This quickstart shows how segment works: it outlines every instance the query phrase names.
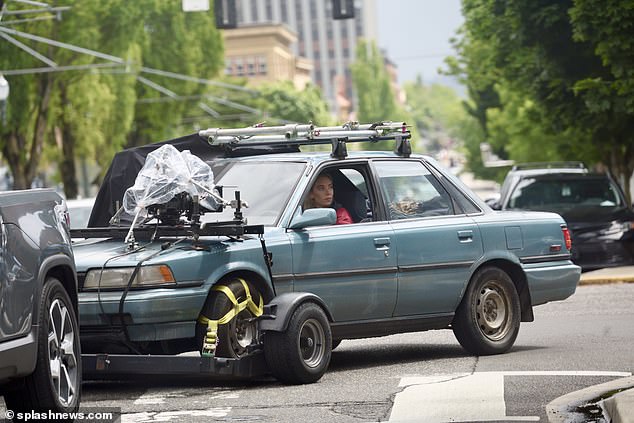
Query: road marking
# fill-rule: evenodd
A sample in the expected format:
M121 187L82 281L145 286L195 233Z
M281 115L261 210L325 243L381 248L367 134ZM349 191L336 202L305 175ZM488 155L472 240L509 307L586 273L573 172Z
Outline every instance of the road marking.
M504 376L597 376L626 377L631 376L631 372L579 371L510 371L506 372L488 372L462 373L428 376L412 376L401 378L399 386L406 388L396 395L389 421L398 422L416 422L423 421L448 422L491 421L539 421L539 416L506 416L506 405L504 399Z
M146 392L137 398L134 402L135 405L143 405L164 404L167 398L184 398L192 395L187 391L176 391L169 389L161 389L160 392L153 391L151 392ZM234 399L239 398L239 394L237 391L229 390L220 390L206 393L205 396L205 401L216 399Z
M153 412L145 412L126 414L122 414L122 423L160 422L181 421L187 417L212 417L219 418L226 417L231 410L231 407L220 407L201 410Z

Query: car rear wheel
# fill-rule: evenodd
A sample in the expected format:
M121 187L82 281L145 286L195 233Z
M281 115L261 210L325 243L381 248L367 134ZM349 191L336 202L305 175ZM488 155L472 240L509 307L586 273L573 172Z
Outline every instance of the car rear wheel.
M5 394L5 402L8 409L14 411L35 411L72 412L77 410L80 402L82 377L81 356L77 318L71 301L64 287L57 278L48 277L44 285L39 304L37 351L37 361L35 371L24 380L24 384L17 389Z
M287 329L283 332L266 332L264 339L264 348L266 360L274 376L281 381L292 384L302 384L315 382L321 378L327 369L331 356L332 339L329 322L323 310L316 304L308 302L299 306L294 312L291 318Z
M486 267L477 271L473 277L461 302L456 312L452 326L455 335L461 345L469 352L476 355L487 355L503 353L511 348L518 334L520 325L520 302L515 286L507 273L497 267Z
M247 354L249 346L258 340L257 326L254 318L262 314L262 296L250 283L241 278L236 278L220 282L212 288L196 325L196 341L200 351L204 355L211 354L219 357L238 358ZM215 342L215 351L209 350L209 346Z

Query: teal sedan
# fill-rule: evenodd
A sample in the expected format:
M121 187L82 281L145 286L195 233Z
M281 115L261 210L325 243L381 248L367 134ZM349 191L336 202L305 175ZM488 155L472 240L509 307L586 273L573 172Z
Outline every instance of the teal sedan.
M237 199L209 213L195 202L170 199L171 206L150 208L140 229L151 235L123 239L112 225L95 234L80 232L73 246L80 285L79 304L82 351L96 353L174 354L196 350L215 357L240 358L261 350L274 377L290 383L316 382L328 368L331 352L342 340L437 329L451 329L467 353L478 355L504 353L513 347L522 322L533 321L533 306L565 299L575 293L581 269L571 262L571 243L567 225L558 214L542 212L495 212L433 158L401 150L399 154L388 152L285 152L208 160L219 197ZM307 207L317 180L325 182L330 207ZM352 223L336 224L340 209L344 207ZM156 228L170 226L163 234Z

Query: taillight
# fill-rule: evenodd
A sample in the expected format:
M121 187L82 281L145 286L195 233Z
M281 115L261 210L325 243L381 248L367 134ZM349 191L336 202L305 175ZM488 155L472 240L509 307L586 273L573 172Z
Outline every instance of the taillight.
M570 251L572 246L572 242L569 229L564 225L561 226L565 242L566 249Z

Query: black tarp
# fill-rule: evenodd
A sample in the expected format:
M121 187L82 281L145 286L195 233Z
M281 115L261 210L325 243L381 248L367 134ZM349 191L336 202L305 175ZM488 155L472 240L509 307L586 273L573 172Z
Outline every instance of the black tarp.
M188 150L206 162L212 161L216 158L234 157L274 153L299 151L296 146L269 146L237 147L230 149L219 146L211 146L206 139L199 137L198 132L178 138L131 148L118 152L113 159L98 192L88 223L88 227L107 227L111 218L116 212L117 200L120 206L126 189L133 185L138 173L144 165L146 156L152 151L166 144L171 144L180 151Z

